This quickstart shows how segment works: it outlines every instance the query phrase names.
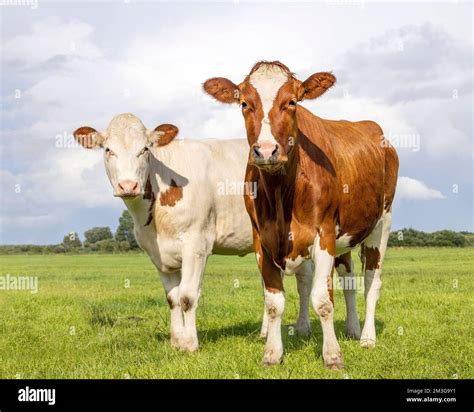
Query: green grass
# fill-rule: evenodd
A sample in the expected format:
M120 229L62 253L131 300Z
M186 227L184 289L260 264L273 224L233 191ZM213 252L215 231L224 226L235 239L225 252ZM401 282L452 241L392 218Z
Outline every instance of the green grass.
M262 290L253 255L244 258L212 256L207 267L198 314L200 350L195 354L181 353L168 345L169 310L158 275L146 255L24 256L0 256L0 275L25 276L39 276L39 291L35 294L25 291L0 291L0 378L210 378L473 378L474 250L433 248L413 249L397 249L391 248L384 264L383 288L377 311L377 348L370 350L361 349L358 343L344 337L345 304L341 290L335 292L336 311L335 327L347 367L341 372L326 371L323 367L321 355L322 335L319 321L311 310L313 332L310 338L289 335L289 326L296 320L298 304L295 277L284 278L287 295L283 331L285 356L283 364L269 368L260 366L264 345L258 338L263 306ZM359 319L364 320L363 293L357 293ZM356 272L360 274L360 265L356 265Z

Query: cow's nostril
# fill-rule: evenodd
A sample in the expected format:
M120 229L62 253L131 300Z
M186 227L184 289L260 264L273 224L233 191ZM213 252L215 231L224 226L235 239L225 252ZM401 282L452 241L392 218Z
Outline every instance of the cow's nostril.
M262 156L259 149L261 148L258 146L254 146L253 149L253 154L255 158L260 158Z
M274 150L272 152L272 156L275 157L278 155L279 149L278 145L276 145Z
M132 188L132 191L135 192L137 190L138 186L138 182L135 182L135 183Z

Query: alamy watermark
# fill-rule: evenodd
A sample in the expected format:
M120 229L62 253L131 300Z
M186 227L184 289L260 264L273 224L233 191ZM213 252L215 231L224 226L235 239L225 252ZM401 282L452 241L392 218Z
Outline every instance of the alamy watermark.
M248 195L252 198L255 199L257 195L257 182L239 182L227 180L218 182L217 186L217 193L222 196L227 195Z
M354 290L359 293L363 293L365 289L364 276L339 276L335 272L333 282L333 290Z
M21 402L43 402L49 405L55 405L55 389L37 389L26 386L25 388L19 389L18 394L18 400Z
M33 10L37 9L38 7L38 0L0 0L0 7L3 6L17 6L17 7L21 6L25 7L29 7Z
M0 276L0 290L4 290L8 291L13 290L29 290L32 294L36 294L38 291L38 277L30 276L13 276L8 274L6 275Z
M391 132L387 135L381 135L381 147L387 147L389 142L394 148L410 149L414 152L420 151L420 135L416 133L393 133Z

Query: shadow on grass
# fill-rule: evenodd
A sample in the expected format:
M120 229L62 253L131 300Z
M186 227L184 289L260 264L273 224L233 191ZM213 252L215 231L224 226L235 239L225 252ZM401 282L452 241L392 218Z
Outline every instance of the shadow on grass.
M316 343L315 348L317 357L322 357L323 337L321 326L319 320L311 321L312 332L309 338ZM334 324L336 336L340 344L343 341L351 341L358 342L354 339L349 337L345 334L345 320L336 320ZM377 337L384 329L385 325L383 321L375 320L376 333ZM363 321L361 324L361 330L363 325ZM295 347L300 349L301 346Z
M201 347L209 343L214 343L230 337L243 337L251 341L257 342L261 342L263 350L265 339L260 339L260 333L261 323L253 322L246 322L238 324L232 325L220 328L205 329L198 331L198 336ZM286 324L282 326L282 336L283 342L286 352L300 350L304 347L311 345L315 348L317 357L322 357L323 336L319 320L313 320L311 323L311 333L308 337L301 336L296 333L290 335L290 328L294 324ZM335 328L335 332L339 342L349 340L353 340L345 335L345 320L337 320L334 322ZM169 340L169 332L161 328L155 331L155 336L158 341ZM385 326L383 321L376 320L376 332L378 336L383 330Z

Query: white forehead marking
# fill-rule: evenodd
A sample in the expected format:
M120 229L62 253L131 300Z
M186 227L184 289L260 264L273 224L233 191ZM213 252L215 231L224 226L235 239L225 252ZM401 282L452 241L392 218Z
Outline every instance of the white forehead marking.
M107 136L110 142L113 142L115 146L118 145L128 149L135 149L143 147L146 137L146 129L141 120L132 114L127 113L115 116L111 121L107 129Z
M283 69L276 65L266 64L262 64L255 72L251 74L249 79L251 84L257 91L260 97L262 103L264 115L264 119L266 119L275 99L278 91L281 87L288 79L288 74Z

